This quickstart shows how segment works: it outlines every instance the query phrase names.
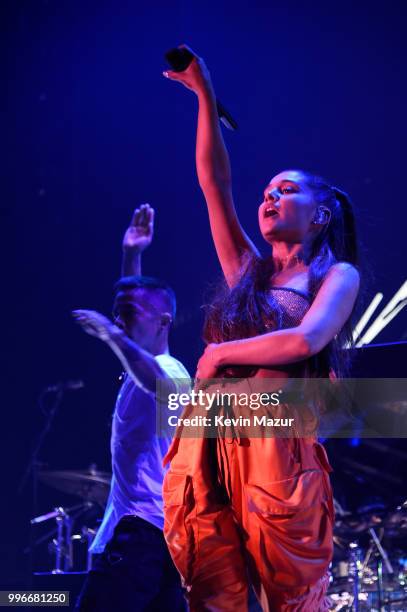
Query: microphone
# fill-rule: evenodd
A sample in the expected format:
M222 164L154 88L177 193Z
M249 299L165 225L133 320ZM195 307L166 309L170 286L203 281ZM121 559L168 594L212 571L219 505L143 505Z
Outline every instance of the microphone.
M69 380L65 382L60 382L53 385L47 386L44 390L45 393L52 393L57 392L72 391L80 389L86 386L82 380Z
M195 56L189 49L185 47L173 48L165 53L165 58L172 69L176 72L182 72L188 68ZM236 130L238 127L237 123L230 114L220 102L217 98L216 103L218 115L223 124L230 130Z

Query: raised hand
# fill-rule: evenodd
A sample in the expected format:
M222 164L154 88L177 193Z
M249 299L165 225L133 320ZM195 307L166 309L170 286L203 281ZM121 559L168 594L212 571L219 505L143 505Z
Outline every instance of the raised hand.
M140 253L150 245L153 239L154 225L154 209L148 204L142 204L139 208L135 209L130 225L126 231L123 240L123 250L136 253Z
M213 94L213 88L209 71L203 59L199 57L186 45L179 45L179 48L187 48L195 57L185 71L179 72L168 70L164 71L163 74L166 78L182 83L184 86L193 91L198 95L202 93L209 92Z
M107 342L111 341L115 336L121 333L120 329L105 316L95 311L79 309L72 312L73 316L85 332Z

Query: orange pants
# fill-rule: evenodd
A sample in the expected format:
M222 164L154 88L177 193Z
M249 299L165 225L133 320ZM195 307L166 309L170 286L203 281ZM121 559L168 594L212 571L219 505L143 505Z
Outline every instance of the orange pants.
M252 584L264 611L319 612L328 610L324 597L328 584L327 570L332 556L333 499L328 474L331 470L324 448L313 438L237 438L197 439L183 437L174 439L166 459L172 462L165 478L163 491L165 519L164 532L171 555L182 577L191 611L224 611L243 612L247 609L248 583Z

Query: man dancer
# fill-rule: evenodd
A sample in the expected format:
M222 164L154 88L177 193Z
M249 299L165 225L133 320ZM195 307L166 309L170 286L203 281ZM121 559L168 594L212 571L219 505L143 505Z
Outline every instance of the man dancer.
M126 370L125 378L118 396L113 417L111 445L113 474L110 493L103 521L90 550L95 554L93 567L86 580L76 610L102 612L170 611L174 612L186 610L178 574L169 555L163 535L162 483L164 475L162 460L170 444L170 437L159 438L156 434L156 378L166 379L179 392L188 392L188 374L183 365L169 354L168 333L175 314L175 297L173 291L164 283L156 279L141 276L141 254L152 242L154 210L147 203L135 211L131 224L123 238L122 277L116 285L116 295L114 305L114 323L99 313L85 310L74 311L74 317L86 332L106 342L118 357ZM171 379L185 379L181 383Z

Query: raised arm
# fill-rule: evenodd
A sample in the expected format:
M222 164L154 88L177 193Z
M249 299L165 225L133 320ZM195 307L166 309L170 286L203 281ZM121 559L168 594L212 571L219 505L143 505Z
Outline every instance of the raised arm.
M153 355L143 349L136 343L127 336L124 332L105 316L95 311L87 310L75 310L72 314L85 332L98 338L106 343L112 350L120 360L125 370L134 381L136 385L148 392L155 393L156 389L156 379L168 377L160 367Z
M143 204L134 211L131 222L124 235L122 246L123 253L121 271L122 276L141 276L141 254L152 242L154 230L154 209L148 204Z
M236 212L232 196L231 173L229 158L223 138L217 113L215 95L209 72L203 60L195 55L194 59L186 70L182 72L167 71L163 74L171 79L179 82L193 91L197 95L199 103L196 148L196 164L199 183L204 195L207 204L212 235L219 260L227 282L231 287L235 284L241 272L245 255L249 253L258 255L257 250L241 226Z

